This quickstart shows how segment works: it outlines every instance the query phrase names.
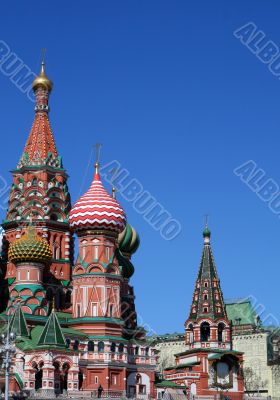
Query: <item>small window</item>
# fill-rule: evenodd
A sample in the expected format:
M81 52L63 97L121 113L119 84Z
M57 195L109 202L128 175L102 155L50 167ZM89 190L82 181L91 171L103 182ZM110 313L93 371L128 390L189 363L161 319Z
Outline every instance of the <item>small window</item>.
M119 344L119 348L118 349L119 353L123 353L124 351L124 344L120 343L122 344Z
M208 300L208 295L206 293L204 296L204 300Z
M113 354L116 350L116 343L113 342L111 345L111 352L113 352Z
M71 340L68 338L66 338L66 347L69 348L71 343Z
M78 303L77 308L77 318L80 318L81 316L81 307Z
M95 384L98 384L98 376L95 376Z
M208 308L206 307L204 307L204 313L207 313L208 312Z
M104 352L104 342L100 341L102 342L98 342L98 352Z
M207 289L208 285L208 282L205 282L204 284L204 288L205 286Z
M98 304L94 303L92 305L92 316L95 317L97 316L97 305Z
M79 341L77 340L75 340L73 344L73 350L78 350L79 345Z
M89 352L93 352L94 350L94 342L93 341L89 341L88 344L88 350Z
M113 317L113 305L110 305L110 315L109 313L110 317Z

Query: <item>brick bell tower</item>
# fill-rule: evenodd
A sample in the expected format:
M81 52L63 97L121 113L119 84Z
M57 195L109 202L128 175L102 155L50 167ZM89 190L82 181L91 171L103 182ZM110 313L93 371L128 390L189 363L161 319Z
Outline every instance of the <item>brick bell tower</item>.
M227 316L219 279L214 261L210 243L210 231L207 226L203 232L204 243L203 252L198 275L195 286L191 308L189 317L185 324L186 332L186 345L188 349L201 348L201 347L212 348L231 349L231 334L230 325Z
M185 342L186 346L186 351L175 355L175 366L164 370L164 378L180 385L185 385L188 396L214 396L225 392L231 398L235 400L243 400L244 386L242 368L243 358L241 353L232 349L231 327L227 316L219 279L214 261L210 243L211 232L206 225L203 235L204 240L203 251L196 282L189 316L185 324L186 336Z
M13 183L11 188L6 218L2 224L5 234L4 258L7 259L9 245L24 235L32 217L34 228L39 235L49 242L52 252L52 259L47 268L44 269L43 283L47 291L47 298L50 302L54 296L57 309L64 309L70 307L70 291L67 295L67 288L71 279L71 267L73 255L73 242L68 223L68 214L71 208L71 202L67 182L67 175L56 147L49 119L49 98L53 85L46 75L44 62L42 62L40 73L33 83L33 88L36 100L34 121L21 158L16 168L12 171ZM11 261L7 261L7 265L4 267L9 284L13 283L16 277L16 271L15 264Z

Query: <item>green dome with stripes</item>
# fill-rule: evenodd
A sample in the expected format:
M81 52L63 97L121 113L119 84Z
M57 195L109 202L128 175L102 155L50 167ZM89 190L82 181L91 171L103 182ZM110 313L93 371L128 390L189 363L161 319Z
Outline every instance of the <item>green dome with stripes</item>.
M119 234L118 238L119 248L121 252L125 255L127 255L131 256L132 254L136 252L140 244L140 238L137 232L131 225L127 223L125 229Z

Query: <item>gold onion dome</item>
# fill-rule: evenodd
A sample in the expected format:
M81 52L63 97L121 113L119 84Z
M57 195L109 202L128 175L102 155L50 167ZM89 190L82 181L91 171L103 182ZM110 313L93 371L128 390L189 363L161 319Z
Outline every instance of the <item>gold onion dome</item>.
M40 237L38 235L32 225L29 225L26 234L12 243L9 248L8 257L10 262L16 263L29 261L34 262L49 263L52 258L52 252L50 246L47 241Z
M45 65L43 61L41 65L41 70L39 75L37 76L33 82L32 87L35 92L39 87L42 87L50 92L51 92L53 86L53 82L47 78L45 71Z

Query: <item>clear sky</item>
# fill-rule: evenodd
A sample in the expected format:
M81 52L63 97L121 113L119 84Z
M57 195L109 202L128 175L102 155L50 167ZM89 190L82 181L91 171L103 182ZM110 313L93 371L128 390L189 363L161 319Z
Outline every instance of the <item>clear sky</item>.
M253 160L265 173L265 177L280 183L279 157L280 103L280 80L232 33L251 20L265 34L265 38L280 46L279 0L192 1L182 0L152 0L18 1L1 2L0 37L35 73L39 70L42 46L47 48L46 67L48 75L54 82L50 116L58 148L70 177L69 183L73 202L90 185L93 167L86 173L92 145L100 141L103 145L101 159L104 164L115 159L175 218L181 223L182 231L174 240L166 241L134 210L132 203L118 196L127 213L129 221L141 235L141 246L134 258L136 272L132 280L136 294L137 309L143 321L158 333L181 331L188 315L202 250L203 214L210 214L209 225L212 232L212 246L225 298L252 296L264 306L263 319L270 314L280 319L278 296L280 270L279 247L280 219L232 170L248 160ZM33 103L0 71L1 176L11 183L10 170L16 166L33 120Z

